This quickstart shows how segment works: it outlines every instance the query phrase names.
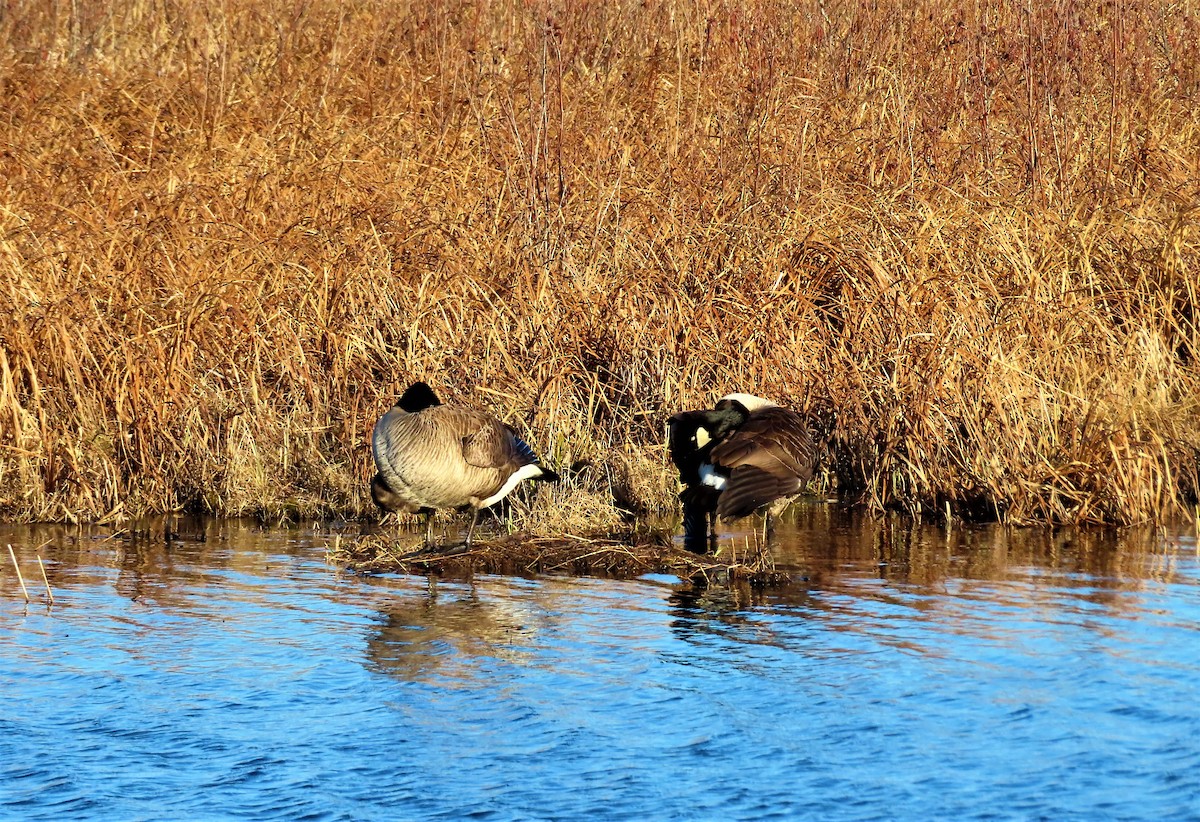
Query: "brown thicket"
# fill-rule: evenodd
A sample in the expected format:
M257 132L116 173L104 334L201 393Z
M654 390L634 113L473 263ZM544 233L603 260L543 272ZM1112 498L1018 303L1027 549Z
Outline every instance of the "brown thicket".
M448 398L490 408L518 428L556 465L591 464L550 508L611 518L610 496L631 510L670 508L674 489L662 455L665 416L733 390L749 390L813 412L830 435L830 479L872 505L1029 521L1143 522L1195 501L1200 433L1197 311L1200 235L1200 5L1190 0L687 2L421 2L16 0L0 11L0 516L39 519L116 519L178 508L267 516L368 512L369 428L409 380L423 377Z

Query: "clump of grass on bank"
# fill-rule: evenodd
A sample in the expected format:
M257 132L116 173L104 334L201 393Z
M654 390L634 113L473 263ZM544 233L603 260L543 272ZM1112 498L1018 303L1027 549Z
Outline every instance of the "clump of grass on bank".
M828 482L876 507L1025 521L1128 523L1167 517L1196 500L1200 441L1196 308L1200 247L1200 10L1174 3L985 4L880 2L592 4L427 2L385 8L353 3L109 4L20 3L0 18L0 517L117 520L176 508L273 517L369 514L370 426L412 379L427 379L443 397L496 411L557 465L591 464L627 512L669 510L675 503L662 448L665 417L731 390L750 390L816 413L831 434ZM582 478L566 492L593 495L601 524L621 514Z
M476 574L538 575L560 573L630 579L649 574L670 574L699 584L739 582L757 586L782 585L793 580L787 572L777 570L764 545L747 546L741 554L729 547L718 555L701 555L674 545L669 533L626 528L591 537L519 535L482 540L466 548L462 543L404 547L381 534L336 541L329 548L327 561L359 573L397 573L461 577Z

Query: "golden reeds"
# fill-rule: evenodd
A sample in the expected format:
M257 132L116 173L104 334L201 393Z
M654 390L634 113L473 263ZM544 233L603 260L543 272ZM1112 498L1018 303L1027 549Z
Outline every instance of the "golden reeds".
M118 519L183 508L274 518L369 512L370 426L410 380L423 377L448 399L489 406L558 465L587 464L629 512L674 505L661 437L665 416L734 389L751 390L815 413L831 433L828 481L880 508L1025 521L1130 522L1168 517L1197 496L1200 441L1197 308L1200 249L1200 7L1164 0L1114 6L1093 0L1065 4L852 2L461 3L248 2L231 5L27 1L0 15L0 517L32 519Z

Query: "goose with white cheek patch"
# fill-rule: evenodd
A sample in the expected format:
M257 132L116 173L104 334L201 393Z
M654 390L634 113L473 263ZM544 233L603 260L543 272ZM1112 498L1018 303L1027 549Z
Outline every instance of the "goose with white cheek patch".
M792 501L816 472L819 451L811 430L802 415L758 396L736 392L720 399L715 408L682 412L670 418L669 448L684 487L679 497L683 504L685 545L693 549L715 545L717 519L729 521L766 509L768 529L771 517Z
M558 482L558 474L540 465L538 456L511 428L493 416L471 408L442 404L430 387L422 381L412 384L394 405L375 425L372 436L372 449L377 472L371 483L372 500L384 511L425 514L425 546L432 544L432 515L435 510L471 508L473 513L464 544L470 546L481 508L492 506L506 497L523 479Z

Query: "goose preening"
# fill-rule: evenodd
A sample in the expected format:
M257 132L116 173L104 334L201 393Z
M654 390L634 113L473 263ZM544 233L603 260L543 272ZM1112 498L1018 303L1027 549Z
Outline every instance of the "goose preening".
M727 521L744 517L768 506L767 519L793 499L816 472L819 450L810 428L801 414L751 394L735 393L721 398L714 408L682 412L670 417L669 449L684 488L679 497L683 503L685 542L691 547L715 542L716 518Z
M384 511L425 514L425 545L431 544L433 512L438 509L471 507L473 512L465 543L469 547L481 508L488 507L505 498L523 479L558 481L557 473L539 465L539 458L514 430L489 414L467 407L443 405L426 382L414 382L374 427L371 447L378 472L371 481L372 500Z

